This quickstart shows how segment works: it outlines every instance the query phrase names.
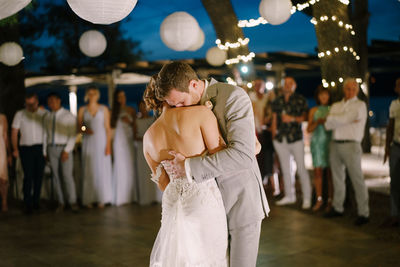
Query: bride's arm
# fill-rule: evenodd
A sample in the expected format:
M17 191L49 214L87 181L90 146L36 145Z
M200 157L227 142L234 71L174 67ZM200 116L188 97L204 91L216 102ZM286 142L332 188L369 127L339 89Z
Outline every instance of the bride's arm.
M200 117L201 117L201 122L200 126L204 142L209 153L209 154L213 154L221 150L226 146L225 142L220 133L219 130L218 124L215 116L212 111L207 108L204 108L202 113Z
M143 151L146 161L152 172L152 177L157 176L157 168L160 164L160 163L153 160L148 152L148 146L150 141L147 132L146 133L143 138ZM168 184L169 184L170 180L167 174L164 169L165 168L161 168L161 173L158 179L157 185L161 191L164 191Z

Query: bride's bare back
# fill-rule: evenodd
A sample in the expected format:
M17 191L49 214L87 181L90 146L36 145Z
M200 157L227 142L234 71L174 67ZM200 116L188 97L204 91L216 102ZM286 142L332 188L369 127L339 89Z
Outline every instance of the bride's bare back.
M146 132L143 138L143 151L149 165L154 173L157 166L164 160L173 158L168 152L172 150L180 153L187 158L200 155L207 150L211 153L218 151L223 145L220 138L217 121L212 111L203 106L190 106L192 107L170 108L164 108L163 113Z

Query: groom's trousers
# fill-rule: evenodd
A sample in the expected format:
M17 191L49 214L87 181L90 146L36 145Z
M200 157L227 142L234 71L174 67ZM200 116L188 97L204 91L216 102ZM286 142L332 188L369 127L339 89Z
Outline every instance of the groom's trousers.
M259 245L260 234L261 230L261 226L262 220L245 226L230 230L229 233L230 243L230 267L255 267L256 265Z

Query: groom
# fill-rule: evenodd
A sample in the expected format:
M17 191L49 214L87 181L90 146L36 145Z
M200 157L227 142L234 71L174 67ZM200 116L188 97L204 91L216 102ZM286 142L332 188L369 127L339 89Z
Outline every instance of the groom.
M256 266L262 219L268 214L269 208L263 187L259 169L255 155L255 130L253 113L251 101L245 91L239 87L215 81L199 80L197 74L188 64L180 62L173 62L164 65L157 77L157 97L164 100L171 106L178 107L195 105L200 104L210 106L218 121L221 133L227 145L225 149L214 154L185 159L182 154L171 152L175 159L169 161L166 168L167 173L174 173L179 177L186 177L191 182L200 183L207 180L216 178L223 199L228 221L230 249L230 267L249 267Z

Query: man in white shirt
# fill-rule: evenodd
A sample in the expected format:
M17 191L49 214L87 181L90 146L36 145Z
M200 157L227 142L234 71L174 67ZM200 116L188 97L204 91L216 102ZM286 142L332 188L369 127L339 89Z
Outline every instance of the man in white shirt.
M39 209L39 204L41 188L45 162L42 151L43 135L43 119L46 112L44 109L39 108L39 102L36 94L30 93L25 98L25 108L17 112L14 117L12 124L12 132L11 137L13 152L13 156L16 158L20 157L21 162L24 173L23 190L24 195L25 211L28 214L32 212L32 208ZM18 134L20 134L19 147L18 144ZM33 188L33 196L32 193L32 186Z
M63 211L65 204L65 199L70 204L73 211L77 211L76 196L76 189L73 176L73 156L72 151L74 147L76 138L76 119L70 112L61 106L61 99L59 95L55 93L48 94L47 102L51 112L46 114L44 121L44 128L43 153L48 160L52 171L53 182L53 186L59 205L56 212ZM66 197L64 197L63 187L64 188Z
M389 123L387 128L386 137L386 143L384 161L385 162L389 156L390 178L391 213L391 217L383 224L389 226L399 226L400 222L400 77L396 81L395 92L399 95L398 99L392 101L389 110Z
M364 129L367 117L367 111L366 104L357 98L359 90L359 86L355 79L350 78L345 80L343 85L344 97L342 101L333 104L327 118L325 125L327 130L332 130L332 141L330 147L330 161L332 173L334 190L333 203L333 209L324 216L328 217L334 217L341 216L344 210L343 205L345 198L346 191L345 180L346 176L345 167L348 172L355 192L358 211L358 216L354 224L359 226L369 222L369 215L368 192L363 176L361 165L361 161L362 151L361 144L364 134Z

